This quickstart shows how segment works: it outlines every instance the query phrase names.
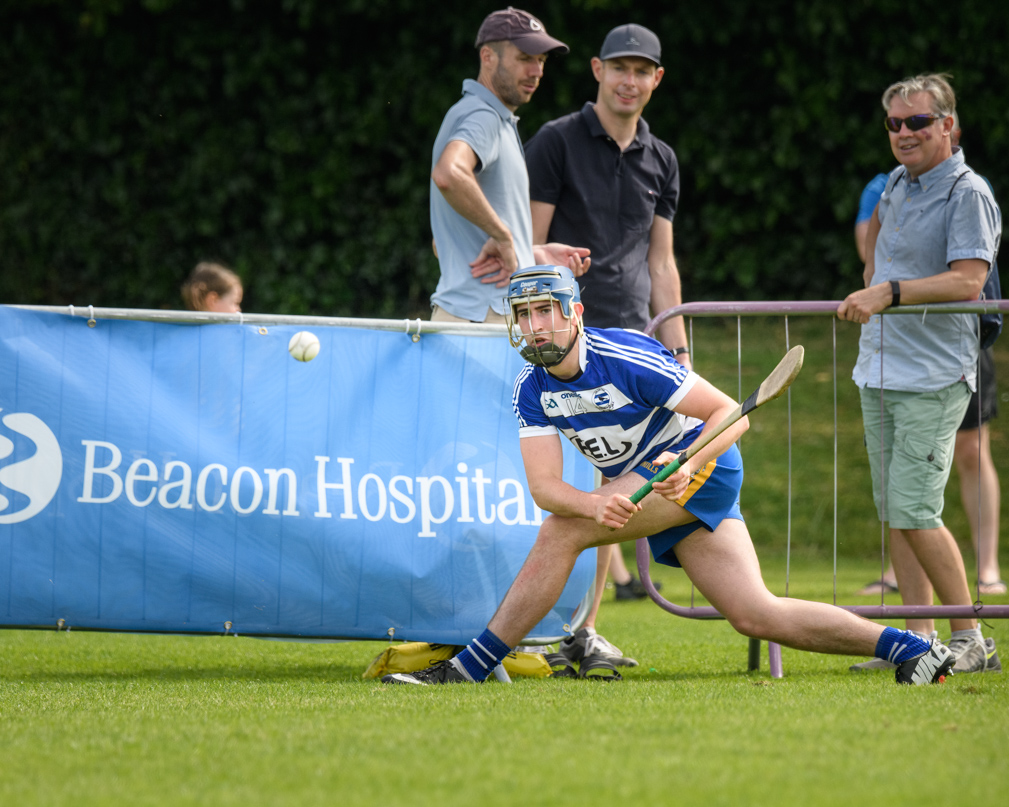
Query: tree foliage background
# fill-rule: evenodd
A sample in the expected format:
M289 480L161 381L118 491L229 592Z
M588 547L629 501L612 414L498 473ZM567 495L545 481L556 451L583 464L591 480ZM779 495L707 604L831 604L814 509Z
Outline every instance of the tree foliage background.
M499 5L448 0L434 4L412 0L86 0L7 0L0 12L0 302L179 308L179 285L197 260L214 257L232 265L246 281L246 311L387 317L422 316L439 274L430 247L428 188L432 143L442 116L477 69L473 40L480 21ZM707 0L703 3L638 0L541 0L523 5L573 48L570 55L551 59L534 101L519 110L524 137L596 96L588 62L611 26L633 20L654 29L662 38L666 75L645 114L654 132L675 147L684 180L675 230L686 299L837 299L862 282L851 231L859 193L870 177L895 165L882 124L881 92L892 80L927 70L953 73L968 160L1003 195L1009 188L1009 113L1005 82L1009 61L1009 7L984 0L899 2L895 0Z

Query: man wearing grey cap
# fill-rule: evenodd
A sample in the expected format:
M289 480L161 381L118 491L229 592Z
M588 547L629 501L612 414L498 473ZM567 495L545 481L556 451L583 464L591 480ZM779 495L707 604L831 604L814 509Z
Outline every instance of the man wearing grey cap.
M546 124L526 145L526 159L530 178L534 241L556 240L591 247L593 259L591 271L580 280L587 326L644 329L651 316L681 303L680 279L673 252L673 220L679 197L678 163L671 147L652 135L641 114L663 77L660 40L651 30L637 24L624 24L610 31L591 67L598 86L596 103L587 102L581 110ZM657 336L679 361L690 367L683 319L678 317L663 324Z
M526 160L529 171L534 240L584 244L592 250L592 268L579 279L586 325L602 328L627 328L643 330L652 316L681 303L680 279L673 251L673 220L679 197L678 163L671 147L651 134L641 114L663 75L660 40L652 31L637 24L624 24L610 31L591 67L598 84L597 99L576 112L545 124L526 145ZM646 596L643 587L626 568L618 549L599 548L595 602L583 628L593 654L607 657L617 665L633 663L594 630L607 571L612 574L620 600ZM665 321L656 336L682 365L691 366L682 316Z
M548 35L542 23L526 11L510 8L489 14L480 27L475 44L479 52L480 68L477 80L464 80L462 99L447 112L433 147L430 213L435 250L442 272L433 299L432 321L504 322L504 301L500 289L517 268L538 264L560 264L582 273L587 265L589 251L555 243L533 247L528 181L515 110L530 99L540 83L548 53L566 54L568 46Z

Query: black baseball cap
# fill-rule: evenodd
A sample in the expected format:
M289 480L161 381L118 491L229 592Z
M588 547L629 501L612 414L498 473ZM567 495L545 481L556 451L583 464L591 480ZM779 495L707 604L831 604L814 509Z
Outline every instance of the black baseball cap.
M635 24L625 24L612 29L605 39L598 58L604 60L628 56L634 56L646 58L661 66L661 46L657 35L645 27Z
M480 27L475 44L478 49L487 42L509 40L527 55L537 55L548 53L566 54L570 51L567 45L548 35L542 22L526 11L508 7L507 9L493 12L486 17Z

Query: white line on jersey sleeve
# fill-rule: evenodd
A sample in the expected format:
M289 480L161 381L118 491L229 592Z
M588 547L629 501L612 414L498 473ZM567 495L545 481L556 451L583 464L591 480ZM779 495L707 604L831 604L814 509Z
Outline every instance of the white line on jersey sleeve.
M558 430L552 426L522 426L519 430L519 438L558 435Z
M700 377L692 371L688 371L688 375L678 388L662 406L671 411L675 411L676 406L685 396L695 384Z

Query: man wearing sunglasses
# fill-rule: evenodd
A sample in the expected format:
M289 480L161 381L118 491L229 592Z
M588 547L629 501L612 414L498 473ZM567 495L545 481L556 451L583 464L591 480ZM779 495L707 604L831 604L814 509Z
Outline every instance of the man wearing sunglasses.
M837 317L862 324L859 354L852 378L860 389L865 438L880 521L889 522L890 552L904 604L932 605L933 591L944 605L970 605L972 601L963 561L955 540L942 521L943 494L953 460L955 436L976 385L979 347L975 314L879 315L900 305L977 300L1000 243L1001 213L986 183L965 164L963 151L951 145L956 98L946 76L933 74L905 79L888 87L882 98L891 150L900 165L891 172L866 235L865 288L848 295L838 308ZM975 619L951 619L950 648L958 659L953 672L983 672L999 664L992 644L989 651ZM924 636L932 633L932 619L912 619L906 627Z

